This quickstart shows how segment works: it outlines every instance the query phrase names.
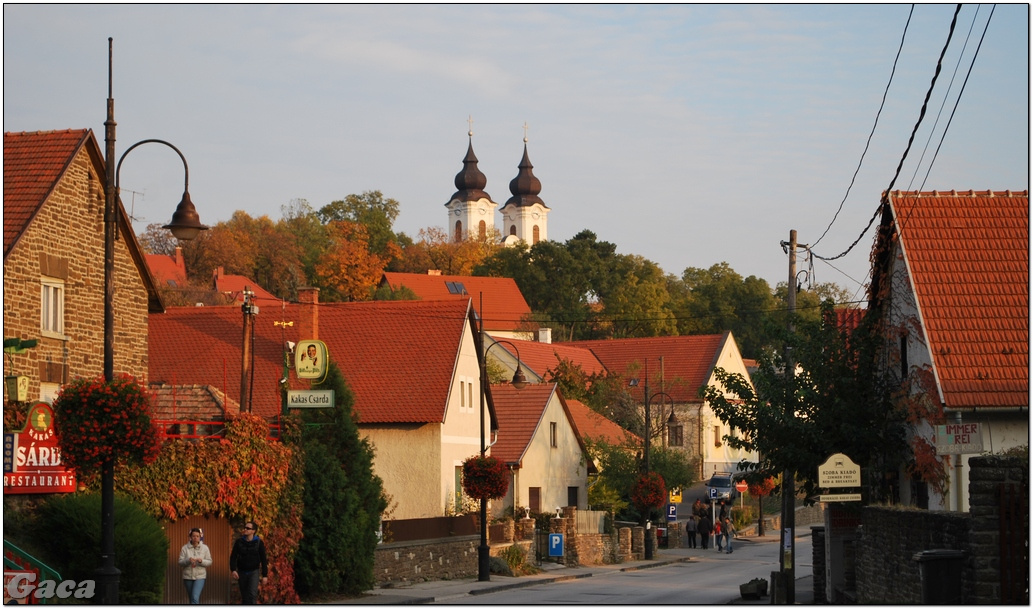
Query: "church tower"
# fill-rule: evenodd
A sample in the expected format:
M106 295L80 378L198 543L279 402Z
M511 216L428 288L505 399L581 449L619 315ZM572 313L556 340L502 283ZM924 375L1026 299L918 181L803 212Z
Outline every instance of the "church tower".
M527 148L526 123L525 125L524 148L523 157L519 165L518 175L509 183L512 195L501 209L503 220L503 236L505 245L511 245L521 240L530 246L548 238L547 227L547 216L550 210L538 195L541 190L541 182L532 173L533 168L528 156Z
M491 200L490 195L483 190L486 185L486 176L478 169L478 160L472 148L472 119L470 119L469 143L467 154L463 161L463 168L455 177L454 183L457 189L446 206L450 215L445 227L450 233L453 241L461 241L472 238L482 240L493 234L495 228L494 223L495 210L498 204Z

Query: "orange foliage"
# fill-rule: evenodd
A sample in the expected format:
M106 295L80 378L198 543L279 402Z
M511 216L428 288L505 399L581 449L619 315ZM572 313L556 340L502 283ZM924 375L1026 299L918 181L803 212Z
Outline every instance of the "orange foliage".
M369 252L369 239L366 229L363 225L347 221L332 221L327 226L328 238L327 247L316 266L315 271L322 287L327 290L326 300L346 300L361 301L370 299L390 256L383 258Z

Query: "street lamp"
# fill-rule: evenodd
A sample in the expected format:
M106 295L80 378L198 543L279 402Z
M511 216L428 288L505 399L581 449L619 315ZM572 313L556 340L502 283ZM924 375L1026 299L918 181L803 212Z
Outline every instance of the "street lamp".
M186 178L183 197L169 225L165 226L178 238L185 240L193 239L199 231L209 228L201 224L188 193L188 174L186 161L181 152L169 143L162 140L144 140L133 145L123 154L116 165L113 161L115 157L116 123L114 119L114 101L112 95L112 38L109 37L109 74L107 108L107 117L105 123L105 163L106 179L105 183L104 242L104 343L103 374L106 382L112 382L114 375L114 325L115 261L116 209L119 192L118 172L125 157L131 150L145 143L162 143L174 149L183 161ZM97 570L100 592L99 603L104 604L118 604L119 572L115 565L114 530L114 460L108 459L102 464L101 481L102 519L101 542L101 567Z
M487 448L485 433L485 417L486 395L488 380L486 362L488 351L493 347L501 343L509 344L513 348L517 358L516 370L511 381L512 386L518 390L522 389L529 383L521 369L521 361L518 348L511 342L504 340L497 340L485 349L484 344L483 309L483 295L481 295L481 304L482 314L478 318L478 342L480 377L480 457L485 457ZM478 548L478 581L490 581L490 553L487 537L487 500L484 496L480 498L480 544Z

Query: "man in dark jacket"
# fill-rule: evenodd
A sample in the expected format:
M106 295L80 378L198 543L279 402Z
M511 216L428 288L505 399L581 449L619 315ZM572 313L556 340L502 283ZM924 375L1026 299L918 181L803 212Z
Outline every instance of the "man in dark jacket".
M701 549L708 549L710 537L713 527L713 522L710 517L709 510L704 509L703 515L697 528L701 538Z
M236 540L233 546L230 558L230 567L233 579L238 581L242 604L256 604L260 576L262 585L266 583L268 578L268 565L264 543L257 535L257 524L249 521L244 525L241 537Z

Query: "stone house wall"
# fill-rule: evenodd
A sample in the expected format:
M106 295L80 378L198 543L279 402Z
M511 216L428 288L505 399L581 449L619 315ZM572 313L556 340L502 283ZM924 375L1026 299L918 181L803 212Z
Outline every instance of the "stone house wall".
M862 509L862 523L858 540L854 545L854 578L857 602L865 604L919 604L923 602L921 572L914 554L927 550L940 549L961 550L964 554L957 604L998 604L1005 602L1028 604L1028 478L1029 464L1025 458L971 457L969 483L970 513L932 511L888 506L869 506ZM1001 506L1002 490L1017 489L1020 513L1002 521ZM1011 566L1001 564L1005 547L1014 550ZM1006 588L1002 579L1009 574L1018 577L1013 586ZM1008 531L1002 547L1002 528ZM825 567L815 562L815 571Z
M4 336L39 340L38 346L13 356L4 373L30 376L29 402L38 401L40 394L40 382L62 384L77 376L96 377L103 373L104 246L103 227L104 191L103 165L88 144L78 151L64 175L4 261ZM148 368L148 295L139 269L130 254L125 233L115 241L116 254L115 335L114 368L116 373L127 373L146 383ZM41 328L41 277L55 278L64 281L64 337L43 336Z

